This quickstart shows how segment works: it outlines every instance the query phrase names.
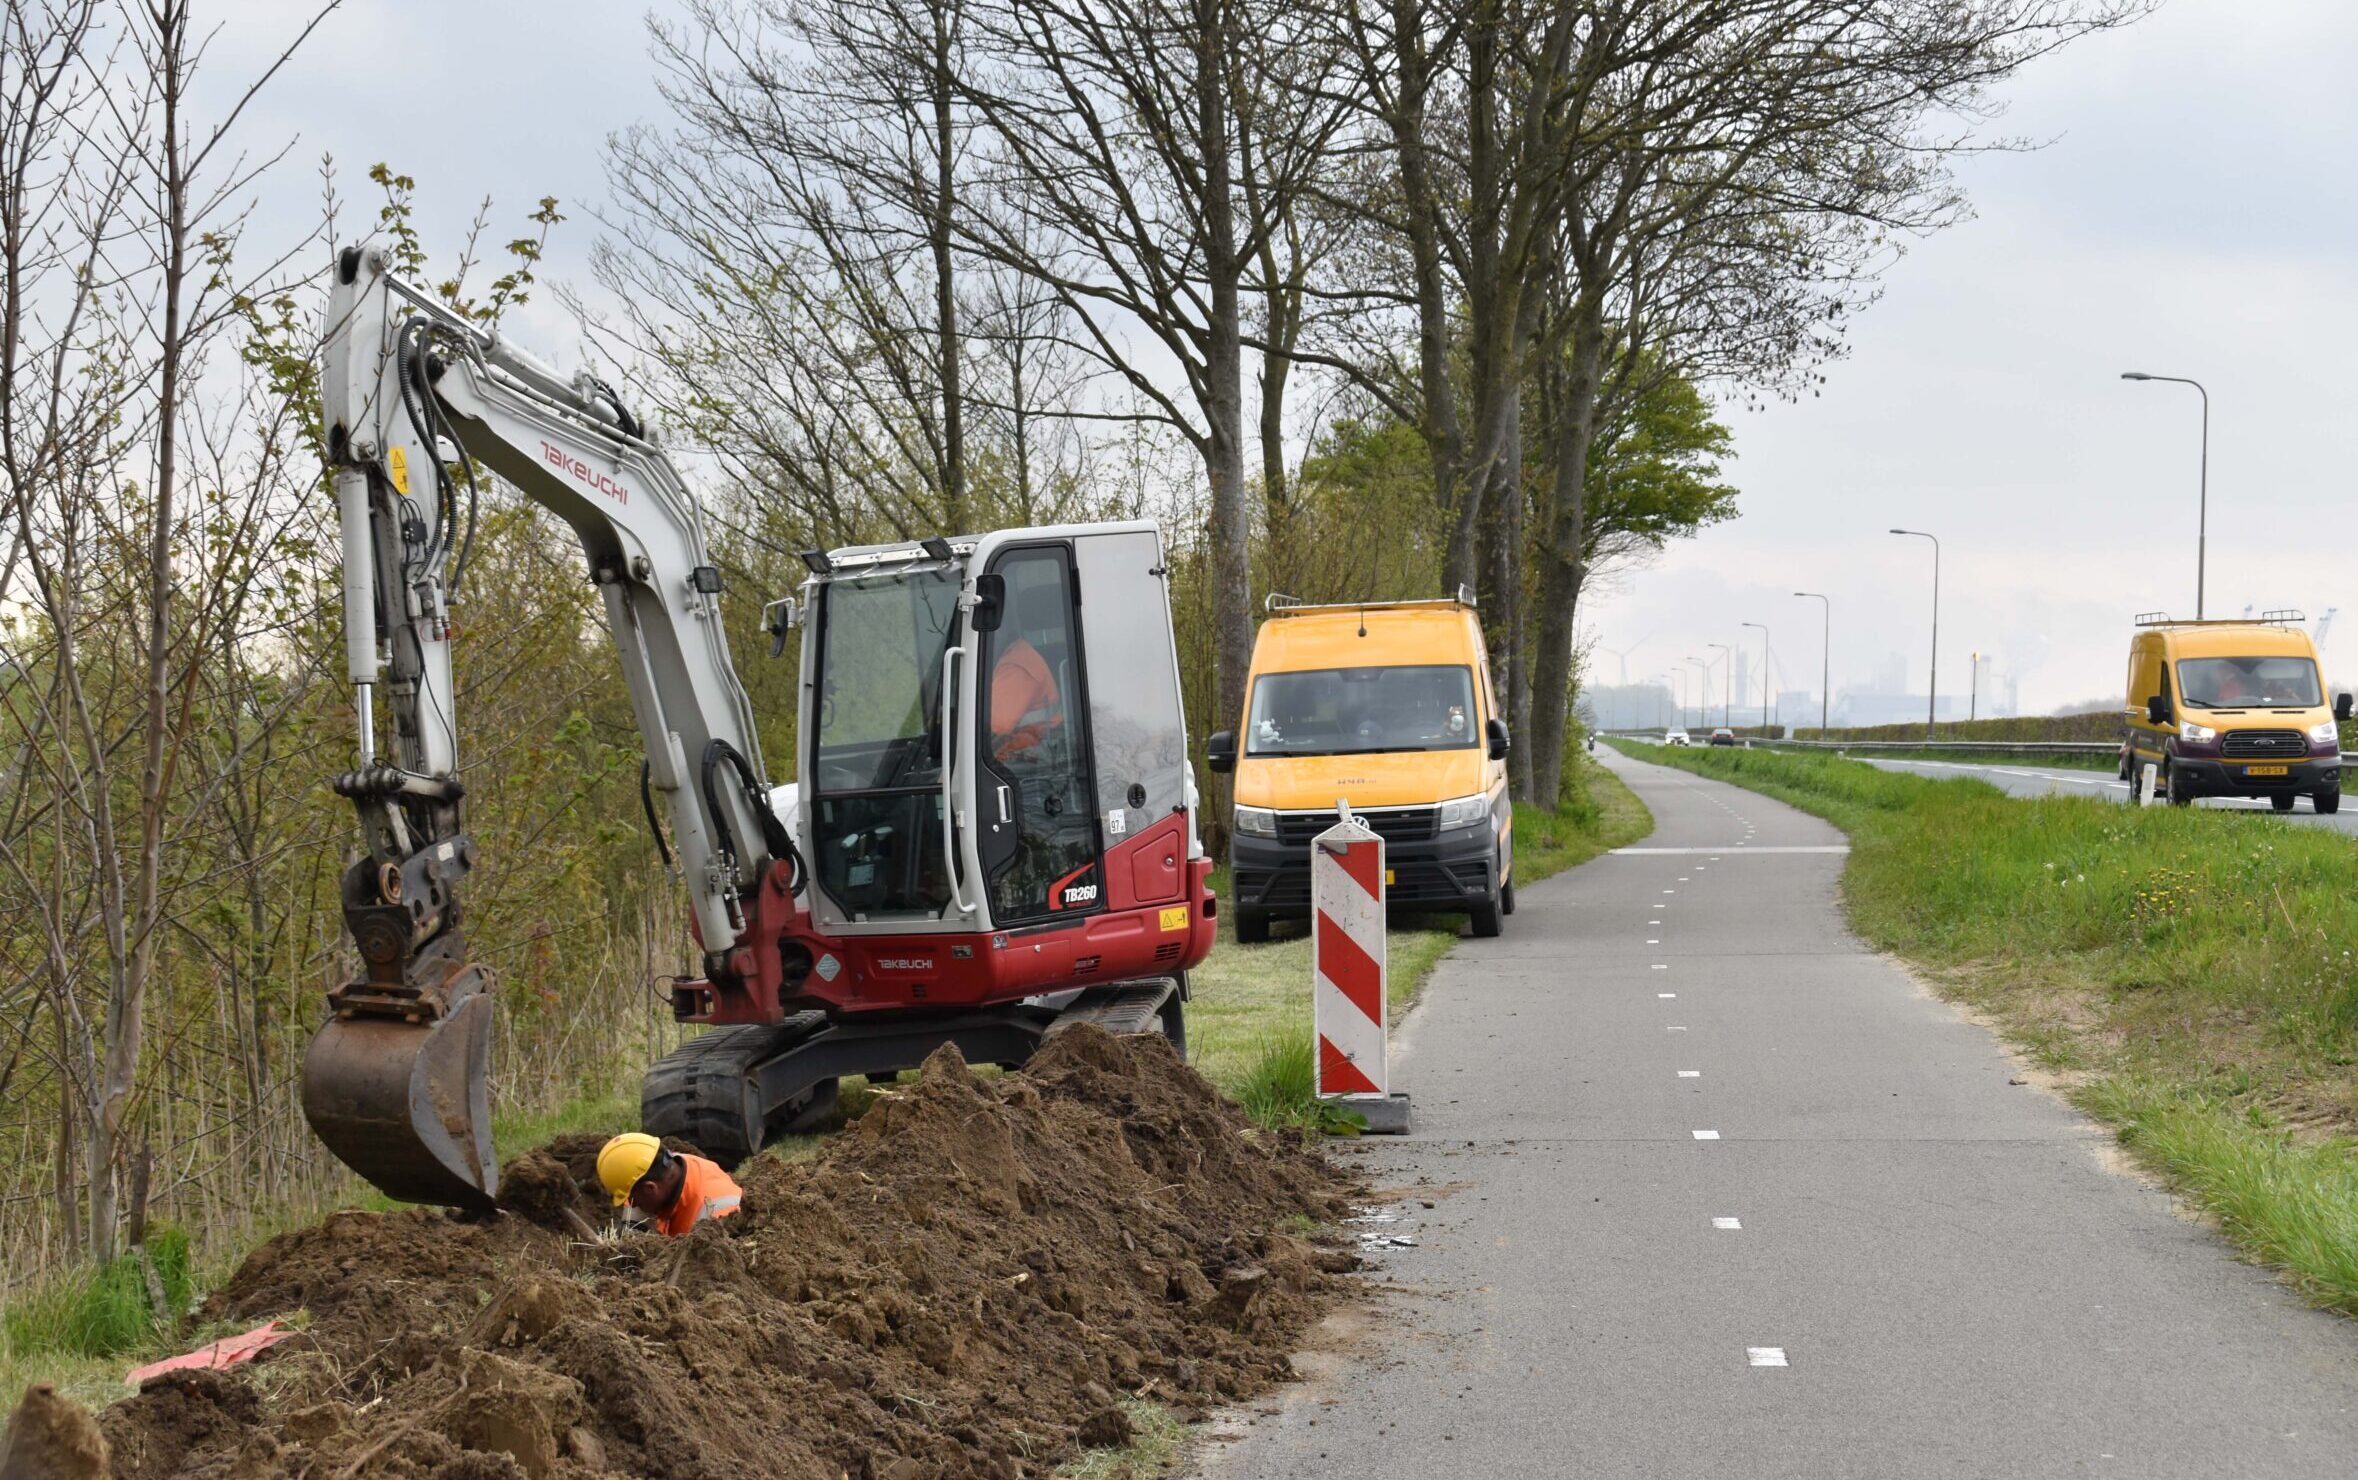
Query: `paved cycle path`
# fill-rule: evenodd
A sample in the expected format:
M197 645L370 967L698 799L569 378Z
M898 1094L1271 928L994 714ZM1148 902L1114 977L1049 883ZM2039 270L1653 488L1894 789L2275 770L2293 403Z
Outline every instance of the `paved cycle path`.
M1526 890L1502 940L1464 942L1397 1037L1395 1085L1414 1094L1417 1134L1365 1145L1363 1165L1377 1185L1412 1188L1370 1232L1416 1240L1373 1255L1392 1284L1365 1336L1319 1364L1329 1370L1198 1454L1204 1477L1623 1476L2358 1476L2358 1324L2311 1310L2139 1182L2105 1169L2106 1134L2015 1075L1998 1045L1848 933L1835 900L1845 841L1830 825L1742 789L1609 755L1657 819L1640 843Z

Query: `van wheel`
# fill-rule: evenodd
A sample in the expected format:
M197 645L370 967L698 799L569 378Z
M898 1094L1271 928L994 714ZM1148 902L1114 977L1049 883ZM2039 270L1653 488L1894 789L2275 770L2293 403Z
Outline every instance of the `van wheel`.
M1239 944L1265 944L1270 938L1270 917L1266 911L1245 910L1240 908L1234 912L1235 937Z
M2324 815L2330 815L2338 812L2340 797L2340 787L2322 788L2312 793L2312 804L2315 812Z
M1510 880L1502 884L1500 892L1500 908L1503 915L1514 915L1516 907L1516 896L1514 883Z
M1477 904L1470 912L1469 917L1472 937L1482 939L1497 938L1502 934L1503 924L1501 900L1493 899Z
M2287 813L2293 811L2296 798L2292 793L2270 795L2270 804L2276 812Z
M2191 790L2181 787L2172 769L2165 766L2161 773L2161 783L2166 791L2169 804L2174 807L2187 807L2195 800Z

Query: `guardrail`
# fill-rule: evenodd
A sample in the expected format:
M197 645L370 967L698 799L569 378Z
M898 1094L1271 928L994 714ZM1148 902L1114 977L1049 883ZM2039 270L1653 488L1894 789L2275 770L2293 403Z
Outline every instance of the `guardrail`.
M1870 754L1876 753L1949 752L1965 755L1988 755L1999 754L2067 756L2118 755L2119 741L2058 741L1886 740L1860 741L1779 739L1769 740L1750 737L1739 740L1739 745ZM1658 737L1649 734L1621 732L1616 737L1662 743ZM2345 765L2358 765L2358 752L2344 752L2341 758Z

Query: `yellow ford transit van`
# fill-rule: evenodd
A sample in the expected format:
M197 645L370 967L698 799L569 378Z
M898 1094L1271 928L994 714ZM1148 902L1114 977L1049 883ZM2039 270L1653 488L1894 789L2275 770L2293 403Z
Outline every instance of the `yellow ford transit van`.
M1454 599L1315 607L1272 596L1254 648L1242 729L1210 736L1206 763L1236 777L1231 852L1233 921L1240 942L1266 940L1272 920L1309 918L1311 840L1337 820L1339 798L1385 840L1389 905L1399 909L1468 914L1474 936L1497 936L1513 906L1511 814L1505 764L1510 739L1492 693L1484 641L1472 599L1464 592Z
M2289 811L2304 794L2320 814L2339 810L2341 762L2336 721L2352 714L2352 695L2343 693L2328 711L2315 647L2296 612L2280 611L2252 621L2173 621L2156 612L2139 617L2129 660L2123 778L2135 782L2147 764L2157 767L2156 791L2175 805L2186 805L2199 796L2266 797L2278 811Z

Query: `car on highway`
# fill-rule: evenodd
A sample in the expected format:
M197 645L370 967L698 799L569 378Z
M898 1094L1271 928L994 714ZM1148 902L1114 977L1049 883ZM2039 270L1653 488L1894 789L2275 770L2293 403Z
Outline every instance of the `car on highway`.
M2155 768L2155 791L2181 807L2201 796L2266 798L2277 811L2290 811L2303 794L2320 815L2338 811L2342 779L2338 724L2352 715L2353 696L2343 692L2328 710L2316 650L2297 611L2266 612L2260 621L2176 621L2156 612L2139 618L2129 658L2122 778L2134 782L2146 765Z
M1708 743L1712 746L1720 746L1733 747L1737 744L1736 738L1732 730L1726 727L1718 727L1713 730Z
M1665 741L1669 746L1686 747L1692 744L1688 732L1681 728L1671 728L1666 732Z

